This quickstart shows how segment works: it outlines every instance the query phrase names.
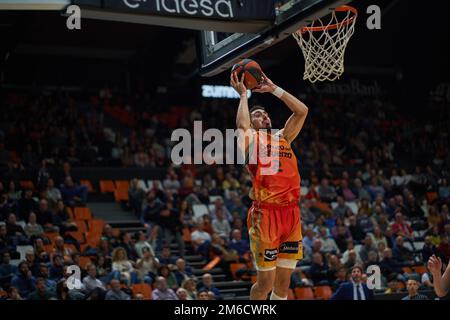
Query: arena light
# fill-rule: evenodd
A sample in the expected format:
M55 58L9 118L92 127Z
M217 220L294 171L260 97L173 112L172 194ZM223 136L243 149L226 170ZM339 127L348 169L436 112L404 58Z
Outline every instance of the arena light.
M239 99L239 95L238 94L231 86L209 85L202 85L202 97L207 98L233 99ZM252 93L249 89L247 93L248 98L250 98L252 94Z

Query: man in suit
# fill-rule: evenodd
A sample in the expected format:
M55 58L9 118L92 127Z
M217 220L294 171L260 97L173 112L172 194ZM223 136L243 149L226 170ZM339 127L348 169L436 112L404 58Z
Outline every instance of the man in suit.
M373 293L362 280L363 270L361 266L355 264L351 271L351 276L352 280L349 282L342 283L336 291L331 298L331 300L373 300Z

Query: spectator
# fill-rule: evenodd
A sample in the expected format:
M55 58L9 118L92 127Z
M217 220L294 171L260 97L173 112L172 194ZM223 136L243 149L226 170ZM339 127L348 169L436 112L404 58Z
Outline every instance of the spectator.
M362 241L365 237L365 233L363 229L358 222L355 216L351 216L349 219L350 224L349 226L349 230L354 241L358 242Z
M39 278L43 279L48 290L53 294L57 293L56 292L56 281L50 279L50 276L49 269L48 265L44 263L40 263L39 268Z
M178 297L173 290L168 287L166 280L167 279L161 276L156 277L156 289L152 291L152 299L155 300L178 300Z
M197 230L191 233L191 237L192 243L196 252L200 254L205 258L208 258L209 248L211 244L211 235L208 233L204 231L204 226L203 221L202 221L197 224Z
M188 295L187 291L183 288L178 288L176 292L176 294L178 298L178 300L188 300Z
M27 224L24 229L25 233L28 237L32 239L36 237L42 237L44 234L44 230L41 225L37 223L37 218L35 213L31 212L29 215L29 219Z
M54 293L47 288L45 279L41 278L37 278L35 286L36 290L29 294L28 299L29 300L50 300L50 299L55 297Z
M121 247L118 247L113 250L112 255L112 270L108 277L109 283L112 279L121 280L123 279L129 285L133 284L138 282L136 271L135 273L132 263L128 259L125 249Z
M236 250L240 257L242 257L247 253L249 253L250 249L248 240L243 240L242 237L242 232L238 229L234 229L232 232L232 239L230 245L229 244L230 249Z
M137 261L136 267L141 279L142 280L147 283L152 284L154 281L158 272L158 268L160 267L160 263L158 259L154 256L148 247L143 247L142 251L144 256Z
M423 263L427 263L429 259L432 255L438 255L436 246L432 243L432 240L430 236L426 236L424 240L424 245L422 249L422 259Z
M64 180L64 184L62 184L59 188L61 192L62 198L65 204L69 206L85 205L87 201L88 190L86 186L82 185L77 187L70 176L66 176Z
M409 279L407 282L406 289L407 287L408 295L405 297L401 299L403 300L428 300L428 297L418 292L419 288L419 284L417 280L413 279Z
M231 230L229 222L225 219L225 215L222 208L221 209L220 207L216 209L216 218L212 221L212 225L213 231L223 238L225 239L229 239L229 237Z
M437 248L437 251L442 260L444 264L448 264L449 263L450 255L450 248L449 239L447 235L442 235L441 238L441 242Z
M144 202L145 195L145 191L139 186L139 179L135 178L130 181L128 193L130 206L134 213L139 217L141 216L143 202Z
M58 281L64 277L63 271L64 272L63 266L64 268L64 262L63 257L58 254L54 254L52 258L52 264L50 267L50 279L58 282Z
M213 279L211 274L207 273L205 273L202 277L202 281L198 286L198 296L200 300L200 293L202 290L211 291L213 292L216 298L216 300L220 300L224 299L222 298L220 290L213 285Z
M322 179L321 183L318 189L319 196L321 200L322 201L330 203L331 202L336 198L336 193L334 187L330 186L329 183L328 179L324 179L326 178Z
M334 280L332 285L333 289L334 290L335 290L342 284L348 281L347 276L347 269L343 266L336 271L335 276L336 279Z
M95 292L100 298L104 298L106 293L106 289L105 286L102 281L97 278L97 269L95 265L91 263L90 263L86 266L87 274L83 279L83 284L85 288L87 296L91 295Z
M368 255L370 251L377 251L377 247L373 242L372 238L370 235L366 235L365 239L364 240L364 244L361 248L359 252L359 255L361 259L364 263L366 263L368 259Z
M52 224L52 213L49 209L48 203L46 199L41 199L39 202L39 208L36 215L37 215L37 222L43 227L45 231L50 232L59 232L59 229L54 227Z
M192 277L194 277L191 267L186 267L186 263L184 259L180 258L176 260L176 269L174 272L177 282L178 286L182 286L181 285L185 279L186 280Z
M163 247L161 254L159 257L159 260L160 264L166 265L170 267L168 268L172 268L175 266L176 262L176 260L174 256L172 256L171 250L169 246L167 245Z
M395 214L395 223L392 224L392 231L395 236L400 236L404 237L408 239L412 239L413 237L412 235L413 231L409 224L406 223L403 215L400 211Z
M183 257L184 255L185 246L184 242L182 238L182 232L183 226L182 222L180 218L179 211L173 207L172 201L168 201L166 205L162 207L159 216L158 224L161 228L162 235L164 239L166 244L170 244L175 239L179 248L180 252L180 256Z
M18 270L17 266L11 264L10 262L11 258L10 253L7 251L2 253L2 262L0 265L0 287L6 287L5 283L6 284L9 284L11 280L17 272Z
M158 276L164 277L166 279L166 283L168 287L174 290L175 290L179 287L178 286L177 280L175 274L171 271L167 265L161 265L158 270Z
M12 241L14 245L20 245L29 244L29 241L26 236L25 232L22 227L18 224L17 223L16 216L14 213L10 213L8 217L8 219L6 223L7 236L9 236Z
M348 211L346 210L351 210L350 207L345 204L345 201L343 196L337 196L337 205L333 210L333 214L338 218L344 218L345 214ZM349 201L353 201L351 200L346 200Z
M120 281L116 279L112 279L114 280L111 280L110 285L111 288L107 291L105 296L105 300L130 300L130 296L123 291L121 290Z
M26 261L22 261L18 267L19 270L16 276L13 277L11 281L11 286L17 288L21 297L27 298L29 294L35 290L36 281L28 267L28 263Z
M321 226L320 231L320 238L319 238L322 244L322 246L321 244L322 250L320 250L324 253L329 253L337 254L341 253L336 243L332 237L328 236L327 232L327 228Z
M71 257L73 253L72 249L67 246L65 246L64 241L64 240L61 236L57 236L54 241L54 246L53 253L51 254L55 255L55 254L60 256L63 257L64 261L70 261Z
M206 289L202 289L198 291L198 300L210 300L210 297L207 290Z
M404 266L413 266L415 263L412 251L404 246L404 241L402 236L398 236L396 239L396 243L393 250L393 255L399 263L400 263Z
M351 273L351 281L349 282L342 283L330 299L333 300L373 300L374 296L373 295L373 291L369 289L365 283L362 283L362 279L363 271L360 266L353 266Z
M384 243L385 246L387 246L387 241L385 236L384 236L382 231L380 227L379 226L375 226L373 231L374 232L369 235L371 237L373 244L377 249L380 243Z
M10 287L8 291L8 296L7 300L23 300L23 299L20 295L20 294L17 288L14 287Z
M184 280L181 286L183 288L187 291L188 297L187 295L187 300L196 300L197 298L196 282L193 278L189 278L189 279Z
M323 260L323 256L319 253L314 253L313 255L313 259L311 267L308 272L310 277L314 284L315 285L329 285L330 278L332 277L330 270L329 271L328 266Z
M33 191L30 189L25 189L21 199L18 202L18 210L19 208L18 215L19 219L24 221L28 221L28 216L30 212L37 212L38 208L38 206L37 202L33 197Z
M54 180L51 178L49 178L47 182L47 187L45 193L46 191L46 196L49 202L50 207L52 208L56 208L56 206L57 202L62 200L62 196L60 191L59 189L55 187Z
M403 275L402 264L397 261L393 258L392 250L388 248L386 248L383 253L383 258L380 263L380 266L382 274L387 280L389 282L397 280L405 283L406 279Z

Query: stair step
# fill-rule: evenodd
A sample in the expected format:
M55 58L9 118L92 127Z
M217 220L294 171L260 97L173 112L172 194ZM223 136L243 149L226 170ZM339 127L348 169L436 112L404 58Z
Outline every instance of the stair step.
M243 288L241 287L247 288L251 287L252 283L253 282L247 281L223 281L221 282L214 282L214 286L215 286L218 288L231 288L229 287L238 288Z
M222 289L220 290L221 294L234 293L244 292L247 293L249 292L249 289L247 288L235 288L231 289Z
M244 296L223 296L224 300L249 300L250 298L250 296L246 295Z
M194 275L202 275L206 273L215 274L223 274L223 270L220 268L214 268L208 271L207 271L200 269L196 269L194 267L192 271Z
M200 268L206 265L208 263L205 261L199 261L197 262L189 262L189 265L192 267L200 267Z

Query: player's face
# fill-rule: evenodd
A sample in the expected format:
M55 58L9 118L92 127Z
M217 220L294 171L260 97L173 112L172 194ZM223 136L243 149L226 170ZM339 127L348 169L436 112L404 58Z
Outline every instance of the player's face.
M262 129L271 129L272 125L271 124L271 120L267 112L266 112L262 110L256 110L252 112L251 117L251 121L253 129L257 130Z

